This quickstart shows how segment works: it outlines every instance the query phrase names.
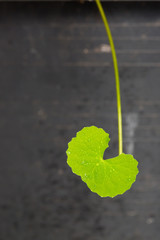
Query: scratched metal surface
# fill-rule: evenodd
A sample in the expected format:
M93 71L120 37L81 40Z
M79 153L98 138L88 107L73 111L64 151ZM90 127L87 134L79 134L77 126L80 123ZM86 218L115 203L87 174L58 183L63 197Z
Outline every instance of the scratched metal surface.
M140 172L136 182L131 189L123 195L113 199L107 198L100 198L89 190L79 177L74 175L66 164L66 155L67 143L83 126L94 125L101 127L110 133L111 141L109 150L104 153L106 157L114 156L118 153L116 101L114 77L110 49L103 25L94 3L82 4L75 3L7 4L1 2L0 7L0 153L0 240L65 240L118 240L160 240L160 163L159 159L160 153L160 42L160 4L145 3L141 4L109 3L103 4L107 13L116 47L120 71L123 116L124 146L125 152L132 153L139 162Z

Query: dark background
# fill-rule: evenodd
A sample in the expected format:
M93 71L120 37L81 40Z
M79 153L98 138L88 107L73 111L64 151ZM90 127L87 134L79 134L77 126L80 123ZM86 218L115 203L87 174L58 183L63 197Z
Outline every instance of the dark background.
M160 126L160 3L104 3L104 7L107 14L116 47L120 73L123 117L124 147L125 153L132 153L139 162L139 174L131 189L122 196L118 196L113 199L109 198L102 198L91 192L78 176L74 175L66 163L66 156L67 144L83 126L95 125L110 133L111 140L110 147L105 153L106 157L116 156L118 152L116 99L114 73L110 49L103 24L94 2L90 3L57 3L0 3L0 162L0 240L141 240L160 239Z

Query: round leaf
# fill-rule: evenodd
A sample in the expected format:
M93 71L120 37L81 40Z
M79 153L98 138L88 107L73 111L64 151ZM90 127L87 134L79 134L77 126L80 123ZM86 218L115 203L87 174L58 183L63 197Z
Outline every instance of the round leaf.
M135 180L138 173L138 167L137 169L138 162L134 159L132 155L123 153L116 157L110 159L104 160L103 159L104 152L107 147L110 140L109 135L103 129L93 126L89 127L86 127L77 133L77 136L71 140L68 145L67 155L68 157L67 161L68 165L72 168L73 173L80 175L82 179L93 192L95 192L102 197L113 197L119 194L122 194L129 189Z

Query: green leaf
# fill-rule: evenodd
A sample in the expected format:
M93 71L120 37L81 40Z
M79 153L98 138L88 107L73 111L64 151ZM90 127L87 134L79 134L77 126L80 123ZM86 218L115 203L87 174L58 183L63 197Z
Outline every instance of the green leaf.
M138 162L134 159L132 155L123 153L116 157L107 160L103 160L103 155L105 150L108 146L109 140L110 142L109 134L102 129L94 126L86 127L77 133L77 136L71 140L68 145L68 149L66 152L68 157L67 161L68 165L72 168L73 173L80 175L82 179L93 192L95 192L102 197L113 197L119 194L122 194L129 189L135 180L138 173L138 167L137 169Z

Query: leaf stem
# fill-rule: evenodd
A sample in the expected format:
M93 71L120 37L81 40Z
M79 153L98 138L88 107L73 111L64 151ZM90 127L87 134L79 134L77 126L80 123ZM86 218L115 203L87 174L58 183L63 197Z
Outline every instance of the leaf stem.
M119 155L123 152L122 127L122 116L121 105L120 88L119 73L117 59L114 45L111 32L109 26L107 19L102 6L100 0L95 0L96 3L103 21L108 37L111 48L112 55L114 68L115 76L116 88L117 100L117 104L118 122L118 129L119 147Z

